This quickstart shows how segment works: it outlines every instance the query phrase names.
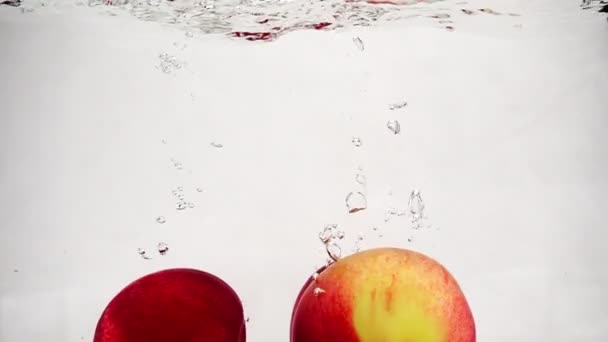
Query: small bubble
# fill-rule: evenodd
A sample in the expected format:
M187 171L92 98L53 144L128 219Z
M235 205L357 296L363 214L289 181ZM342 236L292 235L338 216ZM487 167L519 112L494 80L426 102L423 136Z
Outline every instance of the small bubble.
M162 224L166 223L166 220L164 216L160 216L156 218L156 222L160 224Z
M210 145L215 148L223 148L223 144L219 143L218 143L214 141L215 142L211 142Z
M431 16L431 18L439 19L443 19L450 18L450 15L446 13L441 13Z
M194 36L193 32L189 31L187 31L186 33L185 31L185 35L188 39L189 38L195 37Z
M407 101L401 101L403 102L398 102L390 104L389 105L389 110L394 110L403 108L407 106L408 105Z
M203 188L199 187L195 189L197 190L196 191L200 193L203 192Z
M364 239L364 234L365 233L359 232L357 238L359 241L365 240Z
M178 192L183 192L183 186L178 186L177 189Z
M164 243L165 242L161 242L157 244L157 249L160 255L166 255L166 254L169 250L168 244Z
M365 195L361 192L351 192L346 196L345 201L345 203L349 213L355 213L359 211L364 210L367 208L367 201Z
M408 237L407 241L408 239L408 242L412 242L413 241L413 237L409 236L411 237Z
M352 38L353 42L360 51L364 51L365 47L363 41L358 37L356 36Z
M187 207L186 203L182 202L178 202L176 206L176 209L179 210L185 210Z
M138 253L143 259L147 260L152 259L146 255L146 251L144 249L140 248L137 249Z
M401 131L400 125L398 121L396 120L391 120L387 122L387 127L392 133L396 135L400 133Z
M362 142L360 138L358 137L353 137L351 141L352 141L353 145L356 147L360 147L362 144Z
M326 291L323 289L319 287L315 287L317 288L314 288L313 292L315 296L318 296L325 293Z
M385 222L389 222L393 216L403 216L407 213L404 211L400 211L392 207L388 207L386 211L386 215L384 220Z
M495 15L499 15L499 13L489 8L482 8L484 9L479 9L479 11L486 13Z
M14 273L18 273L20 271L18 269L14 269L13 271Z
M355 178L356 182L361 185L366 185L367 181L365 176L361 174L357 174Z
M336 232L336 237L341 240L342 239L345 237L345 232L341 230L340 230Z
M166 140L164 139L161 140L162 144L167 144Z
M195 206L196 205L192 202L188 202L188 207L190 208L194 208Z
M245 321L247 322L245 323L249 323L250 319L249 316L247 316Z
M319 275L316 271L314 274L313 272L312 279L314 281L316 281Z
M326 245L326 249L327 253L329 256L333 261L337 261L340 259L341 255L341 248L335 243L331 243Z
M330 224L325 226L323 230L319 234L319 239L320 239L322 243L326 244L330 242L333 237L334 239L335 235L335 230L337 229L337 225L335 224Z

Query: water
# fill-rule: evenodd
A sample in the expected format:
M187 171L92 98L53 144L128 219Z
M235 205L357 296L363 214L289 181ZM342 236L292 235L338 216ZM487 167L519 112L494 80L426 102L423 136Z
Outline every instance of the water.
M417 7L413 10L418 3L427 3L437 2L442 0L400 0L400 6L381 4L373 4L362 1L329 0L323 1L299 0L188 0L172 1L150 0L112 0L113 6L121 9L142 20L172 24L186 29L188 39L193 37L195 32L208 33L226 33L249 40L273 40L289 32L305 29L317 29L330 30L362 26L370 26L422 16L427 8ZM160 69L168 73L181 66L178 60L176 65L172 60L165 60L165 67ZM352 39L359 51L365 50L363 42L358 36ZM101 6L104 0L89 0L89 6Z

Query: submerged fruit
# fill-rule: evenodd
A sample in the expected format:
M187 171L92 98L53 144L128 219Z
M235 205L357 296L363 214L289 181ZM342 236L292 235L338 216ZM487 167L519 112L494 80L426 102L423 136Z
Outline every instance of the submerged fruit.
M231 287L214 275L193 269L169 269L145 276L133 282L117 294L106 307L98 323L93 342L166 342L173 341L202 342L245 342L245 321L242 305L237 295Z
M300 293L294 307L291 324L291 342L368 342L391 341L426 342L474 342L476 337L474 320L466 298L455 280L444 267L434 260L414 251L392 248L380 248L357 253L339 260L329 266L318 275L315 280L309 279ZM322 294L317 294L319 288L323 290Z

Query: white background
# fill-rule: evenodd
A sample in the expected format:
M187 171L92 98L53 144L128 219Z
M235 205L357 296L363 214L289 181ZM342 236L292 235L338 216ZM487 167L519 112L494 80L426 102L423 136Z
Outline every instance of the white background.
M454 33L423 19L372 28L323 32L297 31L268 44L229 40L224 35L186 37L181 29L140 21L126 14L111 17L89 7L55 6L25 14L1 5L0 9L0 341L91 341L97 321L107 302L128 283L150 272L171 267L193 267L212 272L228 282L243 300L248 317L248 341L288 342L290 315L294 300L302 284L322 260L317 233L328 223L338 223L347 233L343 251L349 253L359 232L365 233L364 246L396 246L418 250L442 262L458 280L474 313L479 341L608 341L607 257L608 165L608 23L596 13L579 9L577 1L491 1L482 6L522 14L518 17L482 15L468 16L458 12L459 7L480 8L480 4L458 5L448 1L454 13ZM384 222L386 208L405 209L411 189L420 189L425 202L428 228L414 231L406 216ZM357 172L366 175L368 210L348 215L343 201L348 192L362 190L355 180ZM165 74L157 68L163 51L186 63L182 68ZM171 191L180 185L195 208L177 212ZM394 136L385 127L390 118L401 122L402 133ZM171 250L162 258L154 249L163 240ZM389 103L409 101L405 110L389 111ZM359 51L351 40L357 34L365 43L365 51ZM143 260L136 248L145 248L153 259ZM354 135L364 143L357 149L351 142ZM184 169L176 170L170 158L180 161ZM165 225L154 222L159 215L167 217ZM223 149L209 146L214 141L223 144ZM370 229L377 225L382 237Z

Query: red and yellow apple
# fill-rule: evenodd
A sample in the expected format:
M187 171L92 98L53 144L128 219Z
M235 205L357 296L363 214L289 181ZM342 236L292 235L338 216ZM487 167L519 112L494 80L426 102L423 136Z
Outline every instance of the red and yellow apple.
M218 277L205 272L191 269L169 269L144 276L130 284L116 295L107 306L98 322L93 342L169 342L173 341L194 342L245 342L245 322L242 304L234 290Z
M315 280L309 279L302 289L293 309L291 324L291 342L474 342L476 338L474 319L466 299L457 282L445 268L435 260L414 251L394 248L377 248L354 254L337 261L321 271Z

